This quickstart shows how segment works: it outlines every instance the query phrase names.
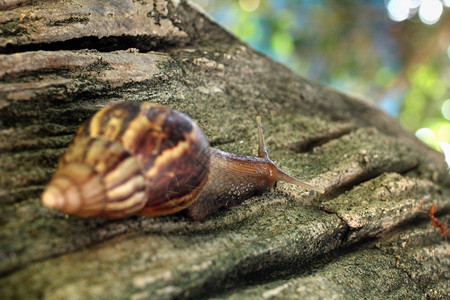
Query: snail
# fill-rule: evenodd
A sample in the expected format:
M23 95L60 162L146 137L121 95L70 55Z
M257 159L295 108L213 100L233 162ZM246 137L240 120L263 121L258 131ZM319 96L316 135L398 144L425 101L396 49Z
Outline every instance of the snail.
M290 176L278 168L268 157L261 127L260 117L257 117L259 148L257 157L232 154L210 147L206 136L196 123L183 113L163 106L150 103L123 102L103 108L88 120L79 128L64 154L60 159L55 173L42 194L42 202L46 207L82 217L120 218L132 215L151 216L167 215L186 209L188 217L194 220L200 220L222 207L231 207L256 194L260 194L269 188L272 190L276 181L284 181L323 193L324 191Z

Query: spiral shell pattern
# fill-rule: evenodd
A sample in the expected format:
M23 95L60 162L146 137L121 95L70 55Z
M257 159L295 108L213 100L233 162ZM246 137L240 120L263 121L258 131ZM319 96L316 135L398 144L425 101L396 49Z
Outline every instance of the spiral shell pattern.
M97 113L93 117L80 127L64 155L59 161L57 170L42 196L43 205L68 213L81 216L98 216L112 218L119 218L130 215L149 215L154 216L174 213L185 208L197 199L208 179L210 157L209 144L206 137L199 127L188 117L180 112L158 105L147 103L124 102L104 108Z

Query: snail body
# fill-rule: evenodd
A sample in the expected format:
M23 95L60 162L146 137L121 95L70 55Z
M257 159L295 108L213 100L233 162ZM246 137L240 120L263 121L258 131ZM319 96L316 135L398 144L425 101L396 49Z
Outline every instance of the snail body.
M267 155L259 119L258 125L259 148L257 157L232 154L210 147L206 136L195 122L181 112L150 103L126 102L103 108L81 126L58 163L58 167L42 196L42 201L45 206L70 214L86 217L120 218L132 215L154 216L171 214L186 209L189 218L199 220L222 207L229 207L240 203L253 195L262 193L268 188L272 189L276 181L281 180L319 191L323 191L288 175L277 168Z

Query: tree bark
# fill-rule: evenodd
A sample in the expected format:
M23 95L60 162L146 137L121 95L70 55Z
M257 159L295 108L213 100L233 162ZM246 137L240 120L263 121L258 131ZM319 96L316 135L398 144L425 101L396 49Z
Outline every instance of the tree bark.
M142 299L153 298L245 297L368 298L446 298L450 273L449 244L430 223L426 214L417 211L435 205L438 209L437 215L442 222L450 211L450 177L442 155L423 144L373 104L306 80L241 42L186 1L94 1L82 0L50 1L0 0L0 254L0 294L5 298L49 299L120 298ZM101 107L120 101L150 101L177 109L191 116L206 133L212 146L226 151L244 154L255 153L257 145L255 116L261 115L271 158L292 175L326 189L326 195L312 194L298 187L280 183L274 192L255 197L234 208L220 211L201 222L192 222L182 214L155 218L131 217L122 220L82 219L47 210L41 205L39 197L56 166L57 161L79 125Z

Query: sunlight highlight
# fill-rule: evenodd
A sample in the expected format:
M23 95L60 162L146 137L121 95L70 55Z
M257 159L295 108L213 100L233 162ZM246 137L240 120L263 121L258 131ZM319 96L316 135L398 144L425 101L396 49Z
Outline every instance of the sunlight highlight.
M447 167L450 168L450 144L445 142L440 142L439 145L441 149L444 154L446 163L447 163Z
M258 9L260 5L260 0L239 0L239 4L242 10L249 12L252 12Z
M450 99L447 99L443 104L441 109L442 113L443 116L448 120L450 120Z
M428 128L421 128L416 131L415 135L426 144L435 146L437 143L437 139L436 135L432 129Z
M409 17L410 5L410 1L408 0L390 0L387 5L388 14L391 19L397 22L400 22L407 19Z
M419 18L424 24L430 25L434 24L438 22L443 12L443 6L450 7L450 0L388 0L386 6L389 16L393 21L400 22L412 17L418 12Z
M422 2L422 0L409 0L409 8L412 9L418 9Z
M438 143L439 142L450 142L450 124L444 124L440 126L437 132Z
M430 25L435 24L440 18L442 14L443 10L443 6L441 1L437 0L426 0L428 1L423 1L419 9L419 17L424 24Z

